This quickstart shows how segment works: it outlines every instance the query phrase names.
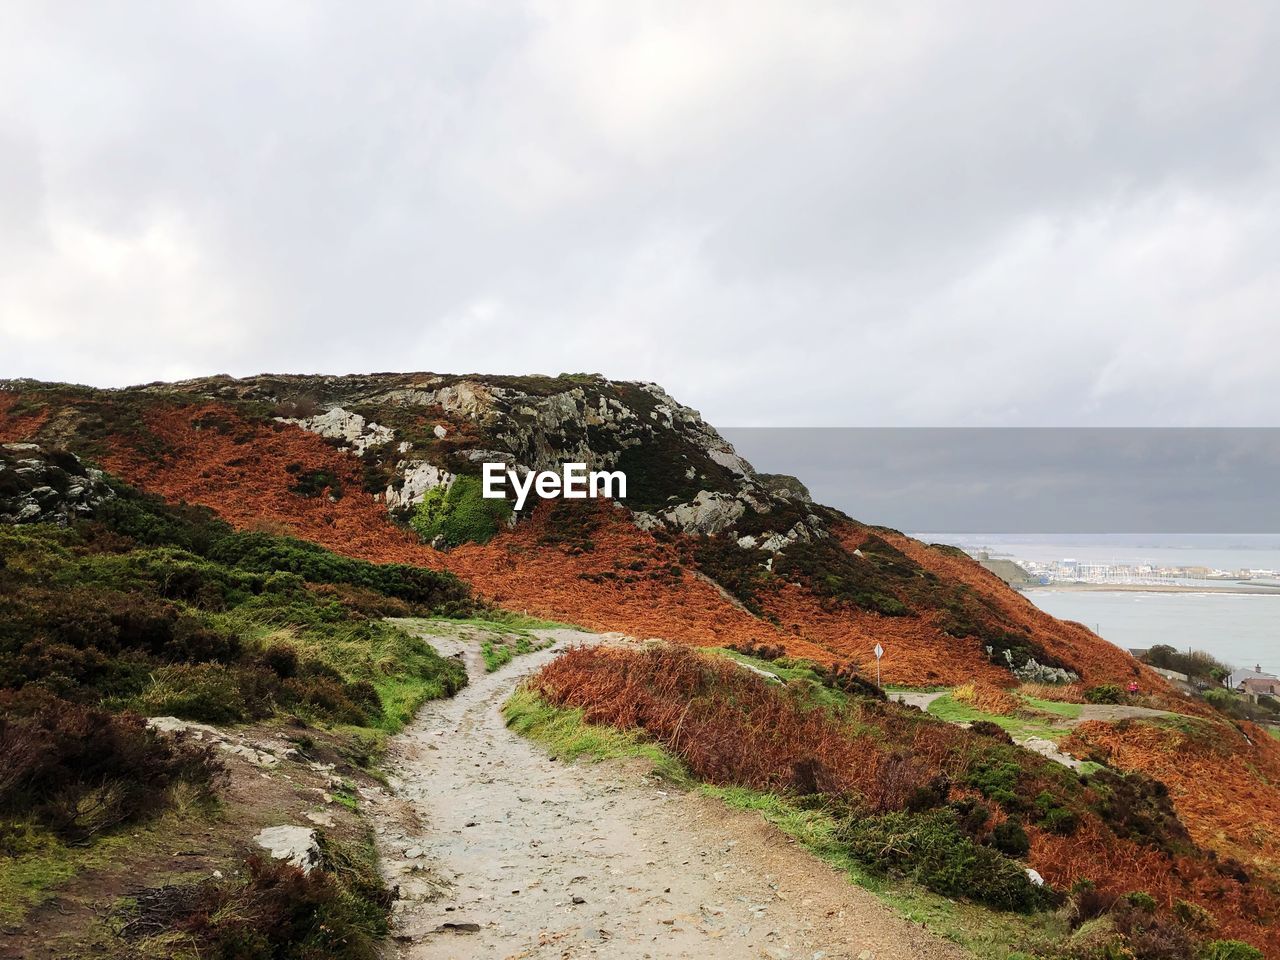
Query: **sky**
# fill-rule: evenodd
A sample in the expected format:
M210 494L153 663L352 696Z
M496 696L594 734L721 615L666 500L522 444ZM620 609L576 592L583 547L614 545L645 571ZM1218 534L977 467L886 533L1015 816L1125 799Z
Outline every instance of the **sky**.
M1275 493L1280 467L1280 428L943 428L726 428L723 434L758 471L791 474L805 483L815 501L838 507L856 518L909 531L1045 534L1162 533L1231 535L1219 544L1236 544L1235 534L1272 534L1267 544L1280 557L1280 500Z
M1277 426L1280 412L1280 5L1264 2L727 2L228 2L201 4L6 2L0 10L0 374L111 386L224 372L589 372L659 382L718 426Z

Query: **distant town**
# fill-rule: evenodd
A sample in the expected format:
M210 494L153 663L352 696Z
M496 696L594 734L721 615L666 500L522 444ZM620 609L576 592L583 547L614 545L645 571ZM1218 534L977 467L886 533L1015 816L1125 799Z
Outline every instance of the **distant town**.
M1144 563L1106 563L1081 561L1069 558L1050 561L1042 561L993 557L986 551L974 551L972 555L985 566L1015 586L1076 584L1123 586L1223 586L1239 584L1261 587L1280 587L1280 571L1266 568L1225 570L1201 565L1171 566Z

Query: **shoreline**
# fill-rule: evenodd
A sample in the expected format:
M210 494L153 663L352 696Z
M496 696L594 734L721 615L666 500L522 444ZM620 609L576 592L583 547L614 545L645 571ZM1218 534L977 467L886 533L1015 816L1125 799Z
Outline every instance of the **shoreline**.
M1229 586L1213 587L1179 584L1159 584L1151 585L1061 582L1046 584L1016 584L1017 591L1024 593L1035 590L1062 592L1122 592L1145 593L1172 593L1274 596L1280 595L1280 586L1272 585L1249 586L1244 584L1233 584Z

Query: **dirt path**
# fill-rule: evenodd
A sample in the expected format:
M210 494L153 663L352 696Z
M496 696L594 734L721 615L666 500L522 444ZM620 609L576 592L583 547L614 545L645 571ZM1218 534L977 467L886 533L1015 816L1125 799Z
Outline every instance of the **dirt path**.
M904 691L890 691L889 699L911 706L916 706L921 710L927 712L929 707L934 701L947 694L949 691L926 692L928 693Z
M797 846L754 814L727 810L719 801L670 789L633 767L618 764L562 765L505 728L499 710L518 680L556 655L548 650L518 658L496 674L484 675L474 652L467 653L473 682L453 699L430 704L393 746L394 786L409 810L375 809L383 860L406 899L397 904L397 937L404 960L485 957L571 958L598 955L621 958L803 958L901 960L964 957L962 950L893 915L893 911ZM594 635L554 631L558 644L601 641ZM416 815L421 826L405 832L406 814Z
M1082 704L1079 716L1072 718L1064 718L1059 725L1072 727L1084 722L1093 720L1113 722L1129 718L1146 718L1178 716L1170 711L1133 705L1115 704Z

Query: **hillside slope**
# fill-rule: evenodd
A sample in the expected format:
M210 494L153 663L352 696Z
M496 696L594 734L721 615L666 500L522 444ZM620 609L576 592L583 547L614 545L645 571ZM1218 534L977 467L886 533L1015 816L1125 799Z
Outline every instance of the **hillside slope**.
M801 658L851 674L874 674L874 645L884 645L883 681L911 686L1040 683L1051 697L1139 679L1145 703L1198 718L1195 722L1088 724L1071 741L1076 755L1159 778L1201 854L1192 866L1152 861L1144 872L1171 909L1181 889L1244 931L1268 924L1280 870L1274 838L1280 831L1280 746L1247 723L1235 724L1172 691L1162 679L1083 626L1053 619L955 548L926 544L812 502L795 479L759 474L696 414L652 384L618 383L593 375L550 377L442 376L424 373L337 377L219 377L111 391L19 380L0 383L0 519L61 529L114 495L109 474L167 501L208 507L235 530L294 536L363 562L407 564L395 576L453 574L492 605L588 627L700 646L733 646ZM480 499L477 477L485 461L501 461L519 472L555 468L568 461L625 471L629 483L625 501L533 501L519 514ZM1079 838L1046 834L1036 842L1050 880L1069 882L1100 861ZM1117 878L1132 850L1105 837L1095 838ZM359 608L368 602L353 594L342 601ZM109 536L96 549L119 549Z
M1144 688L1163 695L1165 683L1088 630L1046 616L962 554L861 524L807 499L796 485L759 475L697 415L651 384L615 383L598 377L443 377L424 373L364 376L217 378L112 391L14 381L0 389L0 434L68 448L136 485L169 498L210 507L239 528L268 525L363 559L409 562L457 572L495 603L589 626L700 644L770 644L800 656L874 670L873 646L884 645L883 677L890 684L949 684L977 678L1008 685L1019 678L1121 683L1140 675ZM532 508L486 543L433 550L403 522L426 499L477 473L484 459L540 471L571 460L625 471L630 485L624 507L562 501Z

